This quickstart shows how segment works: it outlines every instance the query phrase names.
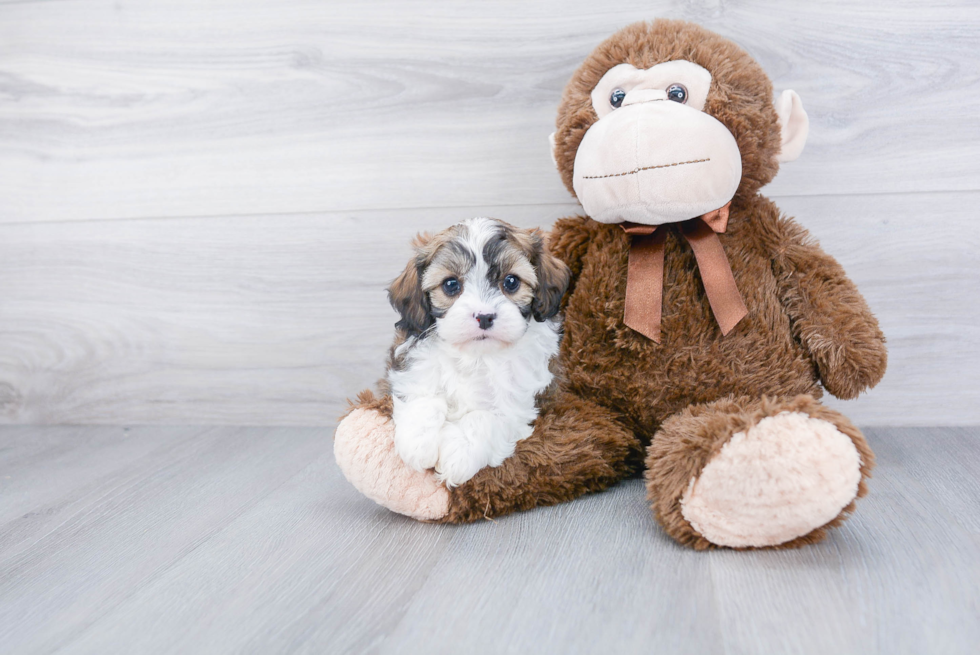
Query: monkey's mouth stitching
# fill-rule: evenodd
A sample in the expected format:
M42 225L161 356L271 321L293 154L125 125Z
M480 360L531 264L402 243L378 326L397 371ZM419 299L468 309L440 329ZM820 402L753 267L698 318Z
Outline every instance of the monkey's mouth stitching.
M662 165L657 165L638 168L627 172L603 175L585 176L581 179L598 179L622 176L637 174L642 171L671 167L689 164L701 163L710 161L710 158L701 159Z

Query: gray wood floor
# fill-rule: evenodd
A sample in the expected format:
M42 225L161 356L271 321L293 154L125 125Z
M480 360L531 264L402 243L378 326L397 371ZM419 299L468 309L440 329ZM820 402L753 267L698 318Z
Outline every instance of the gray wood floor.
M657 527L646 508L639 480L565 505L466 526L423 525L386 512L358 495L337 472L330 446L329 428L142 427L0 427L0 653L342 653L346 652L495 653L976 653L980 647L980 428L874 428L867 433L880 461L870 491L855 517L823 544L791 552L695 552L676 546Z

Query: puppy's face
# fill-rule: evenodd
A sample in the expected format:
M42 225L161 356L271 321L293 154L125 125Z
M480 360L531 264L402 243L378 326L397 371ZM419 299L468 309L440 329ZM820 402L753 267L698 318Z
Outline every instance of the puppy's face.
M487 218L475 218L460 223L434 236L420 236L415 241L416 256L389 289L389 299L402 318L396 325L410 336L424 337L434 329L441 338L462 348L489 348L509 345L523 336L531 319L541 321L555 316L568 283L569 273L567 267L548 252L541 234L538 230L521 230L501 221Z

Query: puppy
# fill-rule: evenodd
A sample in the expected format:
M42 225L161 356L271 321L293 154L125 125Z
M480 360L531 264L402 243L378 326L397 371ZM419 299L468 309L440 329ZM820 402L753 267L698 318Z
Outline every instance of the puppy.
M396 451L409 467L419 470L435 468L438 479L451 487L464 483L486 466L498 466L513 453L517 442L530 436L537 415L536 396L551 384L553 376L548 364L558 351L560 324L556 316L570 276L566 265L549 253L539 230L521 230L499 220L474 217L433 236L419 235L413 244L417 254L389 289L389 301L400 315L386 379L393 401L394 440Z

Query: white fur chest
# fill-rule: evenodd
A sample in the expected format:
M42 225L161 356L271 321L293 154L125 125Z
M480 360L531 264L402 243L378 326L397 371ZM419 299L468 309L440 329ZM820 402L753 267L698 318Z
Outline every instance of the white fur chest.
M480 410L490 411L502 418L526 425L536 419L535 396L551 383L552 376L547 363L557 354L559 337L553 321L531 322L523 337L509 347L501 348L493 344L485 350L471 348L464 352L440 339L432 338L413 343L406 342L405 368L389 373L392 394L405 402L424 396L443 396L448 406L447 420L456 421L469 412Z
M491 343L487 349L469 347L464 351L436 337L404 344L395 357L403 357L403 368L389 372L395 428L395 449L408 465L419 470L436 466L438 478L452 486L464 482L485 466L498 466L513 453L517 443L532 434L531 424L538 415L534 397L552 382L549 360L557 354L559 337L556 324L550 320L543 322L532 321L521 339L506 347Z

